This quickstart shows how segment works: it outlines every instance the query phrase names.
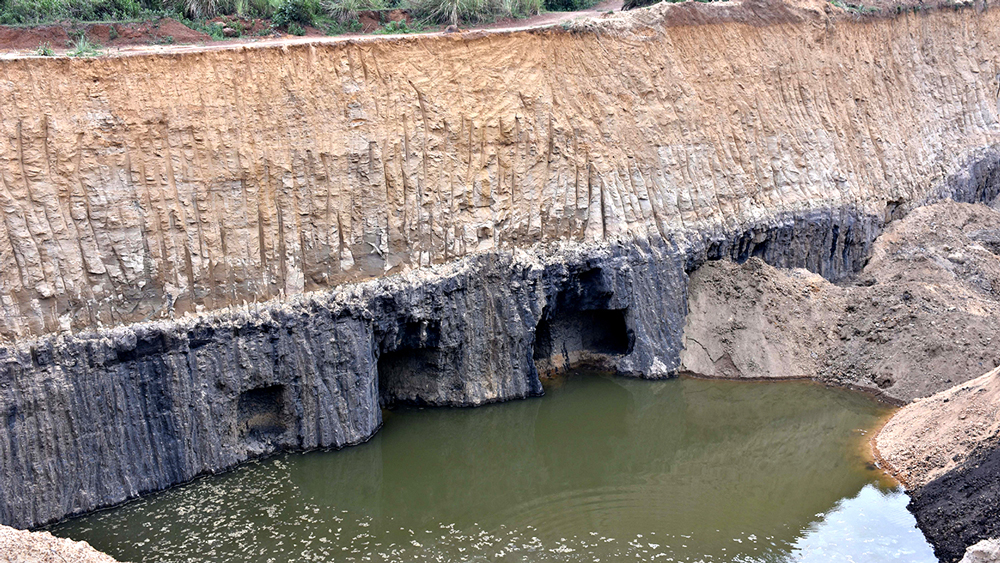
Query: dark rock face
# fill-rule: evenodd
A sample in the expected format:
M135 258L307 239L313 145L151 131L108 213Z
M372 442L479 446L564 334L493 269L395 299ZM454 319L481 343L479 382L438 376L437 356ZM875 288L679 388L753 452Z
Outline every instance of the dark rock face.
M355 285L258 308L224 310L200 318L128 326L82 335L48 337L0 351L0 478L0 523L23 527L39 525L233 467L242 461L284 450L337 448L368 440L381 425L381 407L402 403L469 406L542 394L537 367L555 371L576 363L592 363L625 375L654 378L670 377L678 367L687 302L687 270L711 258L760 256L781 266L807 267L835 280L859 269L882 220L847 209L780 217L768 223L692 241L589 246L583 245L471 256L449 265Z
M884 227L884 218L862 213L851 205L838 209L778 214L771 222L710 234L695 242L687 257L689 272L705 261L728 258L741 264L753 256L773 266L783 268L805 268L832 281L837 281L861 270L867 262L872 244Z
M44 338L17 349L0 349L0 400L5 416L0 432L0 522L22 527L38 525L184 482L198 475L226 470L245 460L282 450L342 447L369 439L381 424L380 406L401 403L465 406L538 395L543 391L532 359L537 325L549 303L574 297L574 307L600 315L603 307L612 307L636 343L629 349L609 348L609 366L625 373L667 375L675 366L685 310L686 277L676 248L630 246L568 251L544 262L534 256L480 255L448 267L441 273L389 278L266 308L221 312L204 318L123 327L95 334Z
M22 350L4 350L0 378L0 400L6 415L0 434L0 476L4 484L0 504L0 521L21 527L36 525L187 481L200 474L216 472L253 457L283 449L339 447L367 440L380 424L374 355L364 339L371 334L363 321L346 310L318 308L307 315L275 310L240 317L197 322L187 326L143 325L82 337L44 339Z
M943 562L960 561L968 547L983 539L1000 537L1000 481L997 477L1000 473L1000 448L993 447L983 449L972 456L961 466L918 489L910 492L911 500L908 508L915 515L918 525L934 548L936 556Z
M997 199L1000 194L1000 148L990 148L973 160L959 173L948 179L942 190L933 199L952 199L959 202L968 203L990 203Z

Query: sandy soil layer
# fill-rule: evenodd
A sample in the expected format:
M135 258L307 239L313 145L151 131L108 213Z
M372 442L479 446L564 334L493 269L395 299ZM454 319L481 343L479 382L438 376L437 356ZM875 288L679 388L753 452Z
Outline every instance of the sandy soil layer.
M0 525L0 560L9 563L116 563L115 559L94 549L86 542L78 542L67 539L54 537L48 532L29 532Z

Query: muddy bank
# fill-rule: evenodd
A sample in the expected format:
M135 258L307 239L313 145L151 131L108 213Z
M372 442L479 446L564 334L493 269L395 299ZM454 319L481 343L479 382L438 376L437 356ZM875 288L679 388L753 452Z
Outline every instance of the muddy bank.
M915 514L919 525L934 546L936 555L943 561L958 561L969 547L985 539L1000 537L1000 434L1000 368L983 376L909 405L896 415L877 436L877 449L889 470L905 482L912 499L909 508Z

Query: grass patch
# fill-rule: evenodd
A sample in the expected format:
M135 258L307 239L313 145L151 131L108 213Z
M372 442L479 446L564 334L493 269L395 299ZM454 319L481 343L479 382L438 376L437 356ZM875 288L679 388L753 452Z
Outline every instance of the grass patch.
M55 55L54 51L51 46L49 42L44 42L37 47L34 53L39 56L45 56L47 57Z
M418 19L431 23L457 25L461 23L467 24L488 23L504 17L519 18L528 17L540 13L543 7L543 0L408 0L411 11Z
M73 48L68 52L68 56L81 58L86 57L95 57L101 55L100 45L89 41L84 34L81 33L73 44Z
M879 8L871 6L866 6L862 4L851 4L843 2L839 0L831 0L830 3L835 6L851 13L862 14L875 13L880 12Z

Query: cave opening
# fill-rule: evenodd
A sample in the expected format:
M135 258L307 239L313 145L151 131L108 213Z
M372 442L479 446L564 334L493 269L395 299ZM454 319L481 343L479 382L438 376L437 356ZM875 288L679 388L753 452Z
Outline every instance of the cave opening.
M613 306L614 291L613 280L600 269L593 269L584 272L570 280L543 312L536 326L533 350L533 358L536 368L544 377L574 366L585 365L607 369L614 369L612 358L630 354L634 344L634 335L628 324L628 308Z
M441 393L454 384L447 382L449 370L446 362L447 356L441 348L441 328L439 319L424 320L410 320L401 324L383 343L377 362L379 398L383 408L390 408L398 404L434 404Z
M240 434L244 439L249 438L257 439L278 436L284 433L287 428L284 385L273 385L251 389L240 394L238 401L238 427Z

